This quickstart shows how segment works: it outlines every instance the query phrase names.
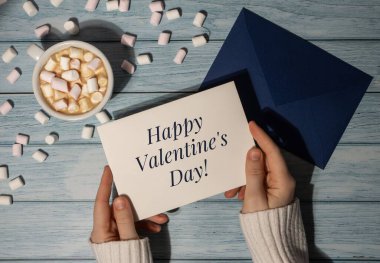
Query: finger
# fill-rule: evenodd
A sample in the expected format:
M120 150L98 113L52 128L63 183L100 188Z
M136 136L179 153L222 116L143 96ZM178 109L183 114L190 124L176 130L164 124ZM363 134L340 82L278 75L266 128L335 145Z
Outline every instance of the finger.
M95 201L94 212L94 227L107 227L110 219L110 211L109 200L111 192L112 186L112 173L109 167L105 165L104 169L100 184L98 190Z
M239 188L236 188L226 191L224 194L226 198L231 198L235 197L238 192L239 192L241 187L237 187Z
M241 188L238 195L238 199L240 200L244 200L246 186L245 186L241 187Z
M245 195L242 212L245 213L249 213L268 209L268 204L265 185L266 175L264 160L264 156L261 150L255 147L253 147L248 151L246 161L246 180L247 182L245 191Z
M140 229L153 233L157 233L161 231L161 227L160 225L148 220L143 220L136 223L136 228Z
M148 218L146 220L153 222L157 224L164 224L168 222L169 221L169 217L165 214L161 213L163 214L159 214Z
M126 196L119 196L114 200L113 205L113 211L119 234L120 240L125 240L138 239L138 235L135 228L133 213L130 201L129 200Z

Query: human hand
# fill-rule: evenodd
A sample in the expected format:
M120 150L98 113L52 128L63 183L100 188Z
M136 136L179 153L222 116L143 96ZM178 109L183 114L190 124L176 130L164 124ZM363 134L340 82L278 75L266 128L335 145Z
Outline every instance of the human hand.
M242 213L250 213L285 206L293 202L296 182L289 172L280 150L277 146L271 139L254 121L249 122L249 129L253 137L262 150L254 146L247 152L245 172L246 170L246 186L233 189L224 193L227 198L234 198L237 193L240 200L244 200Z
M168 220L168 216L163 213L135 223L132 210L132 204L127 196L119 196L114 200L111 206L109 202L112 188L112 179L113 181L112 173L109 166L105 166L95 201L93 219L93 229L91 235L91 241L94 243L102 243L112 241L117 241L139 239L136 229L142 229L156 233L161 231L161 224L165 224Z

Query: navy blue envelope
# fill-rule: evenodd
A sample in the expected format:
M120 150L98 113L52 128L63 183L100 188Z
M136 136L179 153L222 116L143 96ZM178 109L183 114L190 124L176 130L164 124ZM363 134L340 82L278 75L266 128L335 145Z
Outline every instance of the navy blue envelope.
M201 90L233 80L235 81L248 120L255 120L276 142L279 146L321 168L325 167L371 81L372 77L296 35L244 8L243 8L218 54L201 86Z

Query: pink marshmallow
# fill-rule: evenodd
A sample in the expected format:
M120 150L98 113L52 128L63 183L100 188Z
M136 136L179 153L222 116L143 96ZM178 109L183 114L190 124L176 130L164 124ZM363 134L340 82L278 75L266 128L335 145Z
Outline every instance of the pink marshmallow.
M54 105L53 103L55 109L57 110L61 110L66 109L68 105L67 104L65 100L64 99L60 99L62 100L59 100L55 102L54 101Z
M39 27L38 27L34 30L36 37L41 39L42 38L48 34L49 34L50 30L50 27L47 25L43 25Z
M187 53L186 49L182 48L180 49L179 49L174 59L173 60L174 63L178 64L182 64L187 54Z
M28 135L22 134L19 133L16 137L16 143L18 144L27 145L29 142L29 137Z
M97 70L101 64L101 60L98 58L94 58L92 61L87 64L87 67L93 71Z
M129 9L130 4L130 0L120 0L119 5L119 11L122 12L127 12Z
M158 26L160 24L162 17L162 13L158 12L153 12L151 16L150 23L150 24L154 26Z
M71 97L72 97L76 100L78 99L80 95L82 90L80 86L78 84L74 84L69 93Z
M164 9L164 5L163 1L154 1L149 4L149 9L150 7L151 12L156 12L163 11Z
M51 83L53 78L55 77L55 73L47 71L46 72L45 70L41 72L40 75L41 80L45 81L46 82Z
M3 115L5 115L9 113L13 108L13 107L9 101L5 101L0 107L0 113Z
M14 84L19 78L21 75L19 71L16 68L12 70L9 74L6 79L7 79L10 84Z
M171 35L171 33L167 32L161 32L158 39L158 45L167 45L169 42Z
M55 77L54 77L51 82L51 87L56 90L63 92L68 92L68 88L67 83L65 80Z
M123 60L122 65L121 63L121 68L126 71L130 74L133 74L135 71L135 65L130 62L127 60Z
M126 33L122 35L121 40L121 44L132 47L134 47L136 40L136 36L130 34L126 34Z
M99 0L88 0L85 6L85 9L90 12L96 11L95 10L98 4Z
M15 143L14 145L13 143L12 150L12 155L15 157L19 157L23 155L23 145L21 144Z

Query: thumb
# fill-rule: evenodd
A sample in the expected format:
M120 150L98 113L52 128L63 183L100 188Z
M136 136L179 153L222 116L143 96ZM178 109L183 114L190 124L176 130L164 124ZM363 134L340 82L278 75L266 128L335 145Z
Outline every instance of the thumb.
M135 228L134 219L131 204L129 200L126 196L119 196L114 200L113 205L113 211L118 230L119 234L120 240L126 240L137 239L139 238Z
M245 171L246 173L246 187L242 213L250 213L265 210L269 208L267 199L266 186L266 173L265 166L264 153L258 148L254 147L249 150L247 154Z

